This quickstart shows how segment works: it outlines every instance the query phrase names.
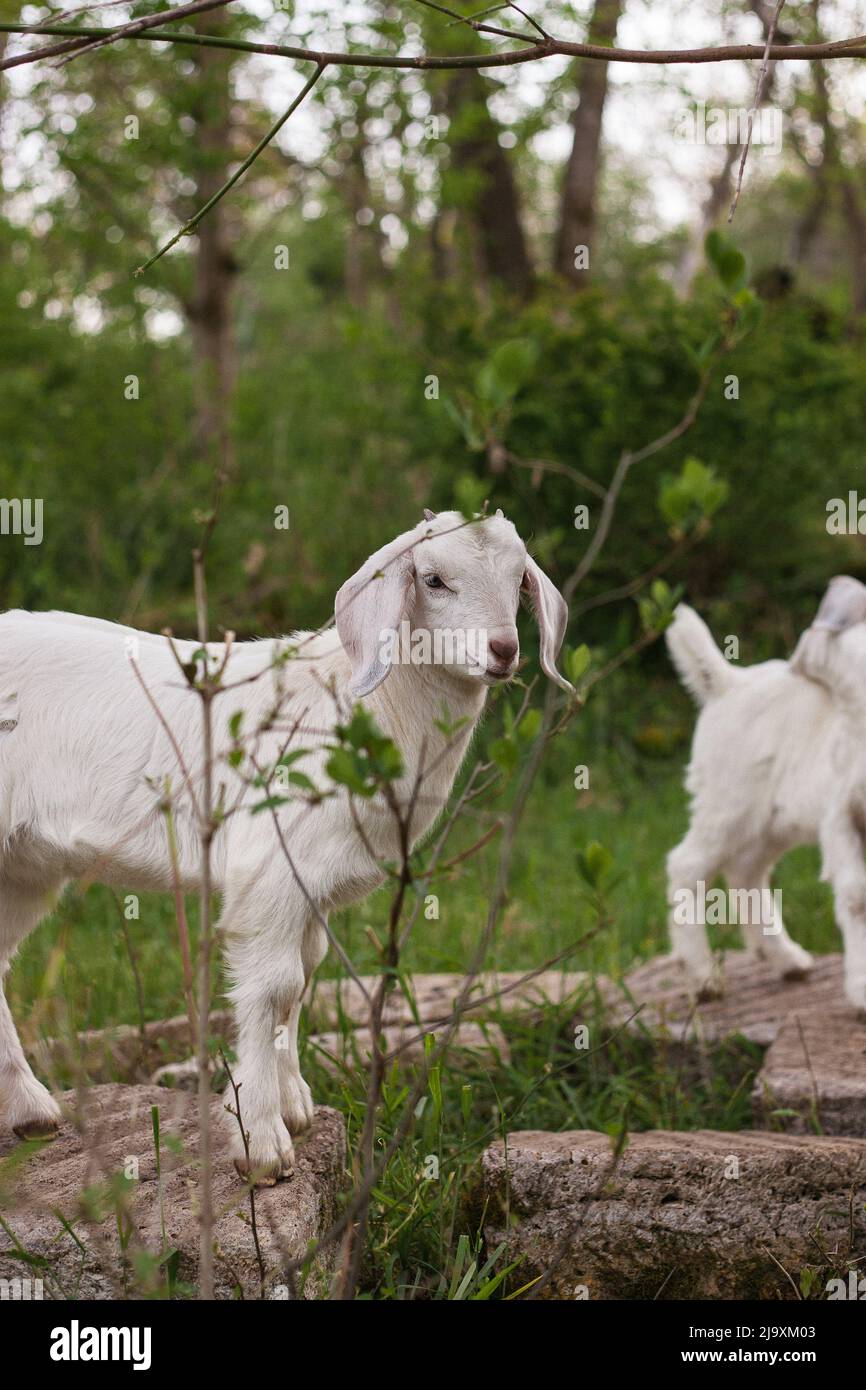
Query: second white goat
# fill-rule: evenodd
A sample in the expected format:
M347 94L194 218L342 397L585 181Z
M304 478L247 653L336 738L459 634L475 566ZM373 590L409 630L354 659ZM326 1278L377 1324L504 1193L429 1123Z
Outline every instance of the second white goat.
M721 874L738 909L745 948L768 961L780 976L798 976L809 970L813 959L787 932L769 878L779 857L796 845L821 844L823 878L833 885L837 918L845 939L845 991L852 1005L866 1008L866 866L864 862L864 828L866 824L866 764L863 736L866 713L866 586L841 575L831 582L811 627L804 633L790 662L775 660L744 668L730 664L719 651L706 625L691 608L681 604L666 635L670 655L683 681L700 706L686 783L692 801L688 833L667 859L672 954L684 965L691 988L700 995L719 993L722 987L721 964L709 948L703 910L713 879Z

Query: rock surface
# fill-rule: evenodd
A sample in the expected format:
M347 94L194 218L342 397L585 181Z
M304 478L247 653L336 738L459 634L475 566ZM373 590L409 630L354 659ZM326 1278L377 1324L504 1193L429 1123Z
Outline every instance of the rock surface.
M608 1020L614 1027L623 1025L641 1004L640 1014L628 1026L630 1031L649 1033L676 1042L698 1042L715 1043L737 1034L766 1048L772 1043L790 1014L821 1013L840 1008L844 1000L842 956L838 954L816 955L814 968L804 978L780 979L765 963L751 959L745 951L729 951L725 957L723 997L695 1004L687 992L681 967L669 956L658 956L631 971L620 985L599 979L599 994L609 1010Z
M0 1226L0 1280L36 1274L44 1280L44 1297L102 1299L126 1296L121 1282L115 1207L92 1198L89 1211L83 1207L81 1194L111 1183L116 1189L120 1172L134 1177L127 1200L132 1237L126 1256L141 1278L141 1248L158 1257L163 1250L177 1251L177 1280L195 1286L198 1277L197 1174L197 1097L159 1087L106 1084L87 1090L78 1123L65 1122L57 1139L34 1151L5 1135L0 1138L0 1211L20 1247L46 1261L38 1271L9 1256L17 1246ZM256 1193L257 1222L265 1269L265 1297L288 1297L290 1290L283 1270L286 1261L301 1255L332 1221L345 1170L345 1132L342 1117L333 1110L318 1106L312 1131L296 1142L297 1167L293 1178ZM239 1287L246 1299L261 1297L259 1270L249 1220L251 1204L228 1155L228 1135L220 1096L212 1101L214 1153L213 1190L215 1214L215 1290L218 1298L232 1298ZM309 1298L322 1290L333 1253L326 1251L303 1291ZM159 1106L162 1179L158 1179L151 1107ZM61 1098L65 1111L75 1116L77 1095L70 1091ZM75 1234L66 1231L56 1213L61 1213Z
M538 1297L617 1299L794 1299L797 1295L784 1270L797 1282L804 1266L821 1267L821 1278L832 1276L850 1253L849 1219L854 1227L854 1257L866 1254L866 1143L855 1139L802 1137L755 1132L653 1132L633 1134L617 1165L612 1167L610 1136L586 1130L567 1133L516 1132L507 1137L508 1164L502 1142L495 1143L483 1154L480 1198L487 1203L485 1234L488 1253L505 1240L508 1260L523 1257L510 1279L517 1288L553 1267L552 1277Z
M830 1009L796 1012L789 1016L768 1051L752 1092L752 1102L757 1124L771 1124L793 1133L816 1133L866 1137L866 1022L852 1007L838 1006Z
M40 1039L31 1046L25 1046L34 1068L41 1074L52 1078L59 1075L66 1078L84 1076L92 1082L145 1081L161 1066L187 1058L193 1047L188 1016L184 1014L148 1023L141 1029L126 1024L82 1032L71 1038ZM211 1037L230 1043L235 1035L231 1010L215 1010L209 1015Z

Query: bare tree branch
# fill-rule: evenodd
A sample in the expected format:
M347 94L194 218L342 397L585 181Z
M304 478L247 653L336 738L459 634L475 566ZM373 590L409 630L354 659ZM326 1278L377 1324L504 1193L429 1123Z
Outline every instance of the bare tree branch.
M103 29L88 31L73 26L44 25L28 26L26 31L42 34L64 34L84 36L70 39L66 42L47 46L4 61L0 67L5 68L49 58L105 46L120 39L140 37L161 24L205 11L223 7L230 0L192 0L192 3L160 12L112 29ZM24 29L15 30L0 25L0 32L25 32Z
M554 56L643 65L701 64L750 60L829 60L866 57L866 34L828 43L756 45L738 44L686 49L654 50L621 49L551 39L534 42L526 48L459 55L356 53L312 49L304 46L254 42L240 39L146 28L150 20L141 20L137 29L60 26L34 26L0 22L0 33L54 35L63 39L91 41L104 38L125 38L155 42L218 47L238 52L261 54L312 62L322 67L339 66L379 69L428 70L482 69L516 66ZM68 51L77 45L72 42L9 56L0 63L0 71ZM183 7L187 14L198 8L214 8L228 0L212 0L212 4ZM159 18L163 23L177 16L181 11L167 11Z

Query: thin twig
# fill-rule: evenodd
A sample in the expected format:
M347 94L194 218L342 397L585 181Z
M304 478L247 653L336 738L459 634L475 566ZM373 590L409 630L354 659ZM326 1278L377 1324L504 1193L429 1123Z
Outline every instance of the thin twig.
M549 472L564 476L575 482L600 498L604 498L605 492L604 487L589 476L570 466L559 461L535 458L525 459L508 449L503 448L502 455L508 464L528 469L534 472Z
M621 489L630 470L634 464L641 462L667 447L690 429L695 420L708 388L714 363L705 368L697 388L683 416L673 427L642 448L633 452L626 450L621 456L603 502L599 519L591 541L578 566L562 588L563 595L568 602L593 565L605 542L609 533Z
M189 933L185 902L180 874L178 849L173 810L170 801L170 789L167 785L166 792L167 796L165 813L175 912L181 955L185 998L190 1027L193 1052L197 1049L198 1029L198 1014L195 996Z
M702 538L704 532L699 525L691 532L679 540L662 558L633 580L582 601L570 610L573 619L599 607L631 597L642 590L650 582L664 573Z
M523 17L537 32L545 42L550 42L552 37L532 16L511 0L511 2L507 7L513 9Z
M768 28L762 63L756 87L753 104L748 113L747 133L740 159L735 190L728 216L728 223L732 222L740 197L745 167L751 145L755 115L762 101L768 73L772 43L776 28L785 0L777 0L776 8Z
M245 1129L242 1118L240 1095L241 1084L236 1082L224 1050L220 1047L220 1056L234 1096L234 1109L228 1103L223 1107L237 1119L246 1160L247 1171L251 1173L249 1141L249 1132ZM259 1272L260 1288L260 1297L264 1298L266 1275L266 1270L258 1233L255 1184L252 1180L248 1185L248 1194L250 1205L251 1230Z
M213 935L211 914L212 880L211 850L216 828L213 811L213 750L212 705L215 689L208 667L207 645L208 633L208 611L203 549L199 548L193 554L195 596L199 642L204 652L204 672L196 687L201 700L203 765L201 809L199 820L200 855L200 893L198 1036L197 1042L199 1141L199 1295L202 1300L210 1300L214 1297L213 1274L213 1231L214 1221L212 1187L211 1087L208 1049Z
M802 1302L803 1296L794 1279L768 1247L762 1245L761 1249L778 1267L783 1273L793 1289L798 1300Z
M426 8L450 18L453 24L461 24L480 34L487 34L528 43L538 43L545 42L547 36L542 35L542 39L536 39L533 35L528 35L479 22L471 17L463 15L433 0L415 0Z
M242 177L303 101L324 72L324 65L320 65L283 114L273 125L238 168L188 222L157 251L135 270L135 276L140 276L185 236L192 235L199 223Z

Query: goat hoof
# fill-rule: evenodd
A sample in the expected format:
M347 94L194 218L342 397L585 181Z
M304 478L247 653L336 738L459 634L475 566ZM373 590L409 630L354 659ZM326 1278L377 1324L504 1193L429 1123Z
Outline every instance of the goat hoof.
M252 1180L252 1185L257 1188L275 1187L279 1181L292 1177L294 1173L294 1168L282 1163L279 1173L274 1172L273 1167L267 1170L255 1169L244 1159L235 1158L234 1165L240 1179L249 1184Z
M284 1083L281 1105L281 1116L284 1124L292 1136L303 1134L312 1127L314 1116L314 1105L309 1085L301 1078Z
M269 1187L294 1174L295 1158L291 1138L281 1120L259 1126L252 1126L247 1135L247 1150L239 1152L236 1139L233 1157L234 1165L240 1177L246 1182L258 1187Z
M806 979L814 966L814 959L810 953L793 941L785 942L785 950L777 952L775 956L770 955L764 950L759 957L768 964L782 982L794 982Z
M845 984L845 994L848 1002L855 1010L860 1018L866 1018L866 982L855 979L848 979Z
M687 992L693 1004L701 1004L710 1002L723 998L725 993L725 984L724 977L717 968L702 976L690 970L687 975Z
M52 1119L37 1119L13 1127L13 1132L21 1141L36 1140L52 1140L58 1135L60 1126L58 1122Z
M259 1188L275 1186L278 1180L277 1177L267 1174L257 1174L252 1181L252 1186ZM246 1183L250 1182L251 1177L249 1165L243 1160L235 1160L234 1161L235 1168L240 1178Z

